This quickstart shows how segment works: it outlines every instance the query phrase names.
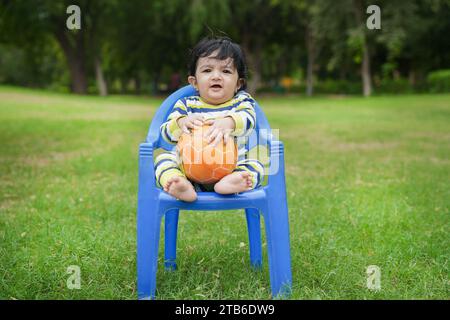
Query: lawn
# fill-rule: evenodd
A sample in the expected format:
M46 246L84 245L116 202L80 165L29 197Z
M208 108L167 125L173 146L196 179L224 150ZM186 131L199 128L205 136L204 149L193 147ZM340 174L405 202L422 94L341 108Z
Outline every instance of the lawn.
M409 95L405 96L380 96L367 99L359 97L275 97L258 99L273 128L280 128L280 137L285 144L293 278L293 299L450 299L449 265L450 247L449 183L450 173L450 95ZM0 299L136 299L136 217L138 146L145 138L150 121L161 99L146 97L85 97L0 86ZM252 271L249 262L245 216L243 212L185 212L180 213L178 252L178 271L164 272L162 261L163 241L161 241L157 279L158 299L270 299L270 290L264 232L263 237L264 266L262 272ZM370 265L379 266L381 273L381 290L368 290L366 269ZM72 265L80 266L81 289L69 289L67 268Z

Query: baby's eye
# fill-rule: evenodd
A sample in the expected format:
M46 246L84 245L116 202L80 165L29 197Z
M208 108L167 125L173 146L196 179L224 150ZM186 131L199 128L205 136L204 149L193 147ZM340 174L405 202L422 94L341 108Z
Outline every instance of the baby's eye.
M231 70L227 69L226 69L222 72L231 74L233 72Z
M202 73L203 72L211 72L211 69L203 69Z

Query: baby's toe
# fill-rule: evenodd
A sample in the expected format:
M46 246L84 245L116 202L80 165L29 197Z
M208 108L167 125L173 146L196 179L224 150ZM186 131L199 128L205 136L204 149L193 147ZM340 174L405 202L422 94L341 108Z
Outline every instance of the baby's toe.
M180 179L179 176L175 176L171 178L170 181L170 182L174 183L175 181L175 183L179 182Z

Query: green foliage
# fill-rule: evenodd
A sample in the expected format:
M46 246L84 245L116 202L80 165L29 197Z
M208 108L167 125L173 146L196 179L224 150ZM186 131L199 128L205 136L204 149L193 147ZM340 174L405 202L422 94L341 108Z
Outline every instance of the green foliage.
M427 77L427 81L431 92L450 92L450 69L445 69L447 70L439 70L429 73Z
M308 61L314 61L313 72L318 91L341 88L347 92L354 90L341 83L329 83L330 78L353 82L361 77L361 65L363 58L363 45L367 44L369 50L373 77L388 78L395 74L405 77L415 73L419 82L432 70L448 69L450 65L450 43L441 36L450 33L450 2L442 0L406 0L392 1L344 0L337 2L333 0L250 0L245 2L234 0L152 0L120 1L116 0L38 1L32 5L26 0L0 1L0 64L0 82L14 84L58 88L70 86L75 81L73 71L79 65L87 80L88 92L96 92L95 61L99 61L107 83L113 91L128 92L129 83L137 83L132 93L155 91L159 85L168 81L173 73L180 73L184 79L189 49L202 37L212 34L229 36L242 45L247 54L251 79L261 78L263 86L269 86L300 69L306 71ZM66 7L70 4L79 4L82 14L82 32L71 32L65 29ZM367 30L365 26L366 6L374 3L381 7L381 30ZM70 44L64 48L62 41L65 37Z
M375 93L384 94L402 94L413 93L414 89L409 82L408 79L400 78L398 79L384 78L377 84L375 84Z
M362 90L360 82L353 82L344 80L340 80L326 79L326 80L318 82L315 87L315 91L318 93L327 94L359 94Z
M28 71L26 67L24 53L23 51L17 48L8 48L4 45L0 45L0 83L8 83L18 85L27 83L29 76Z
M67 87L69 83L68 72L65 66L64 58L53 41L48 41L46 45L36 46L31 49L26 49L7 44L0 44L0 83L7 83L17 85L24 85L34 87L50 87L54 88L61 87Z
M402 78L395 79L389 78L384 78L381 80L374 81L374 94L402 94L421 93L429 91L438 92L449 92L444 89L431 89L436 86L429 84L421 84L414 86L411 85L408 79ZM316 94L335 94L356 95L360 94L362 89L360 81L338 80L327 78L329 79L324 79L315 83L314 89ZM258 91L258 93L268 93L283 94L288 92L278 83L276 83L271 86L262 86ZM304 93L306 88L305 84L300 85L295 85L291 88L290 93ZM439 87L442 88L442 83Z
M213 33L220 32L219 30L225 30L229 25L228 21L233 18L231 15L231 10L229 1L221 0L194 0L188 7L189 11L185 14L189 19L189 39L191 43L196 43L200 38L205 36L206 30L210 29Z

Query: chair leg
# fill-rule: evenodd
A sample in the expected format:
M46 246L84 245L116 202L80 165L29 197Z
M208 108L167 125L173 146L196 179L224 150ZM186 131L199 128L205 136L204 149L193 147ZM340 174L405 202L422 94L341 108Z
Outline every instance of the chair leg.
M177 209L172 209L167 211L165 215L165 270L176 270L177 266L176 263L176 253L177 233L179 210Z
M259 209L250 208L245 209L248 229L249 243L250 258L251 266L255 269L261 269L262 265L262 254L261 241L260 218Z
M264 210L264 218L266 233L270 274L272 294L273 298L280 297L287 297L291 294L292 282L289 235L289 231L288 210L286 201L277 201L269 200L267 210Z
M150 201L148 199L138 202L137 246L137 277L138 299L155 299L156 293L156 280L157 266L161 221L162 214L159 212L160 208L152 205Z

